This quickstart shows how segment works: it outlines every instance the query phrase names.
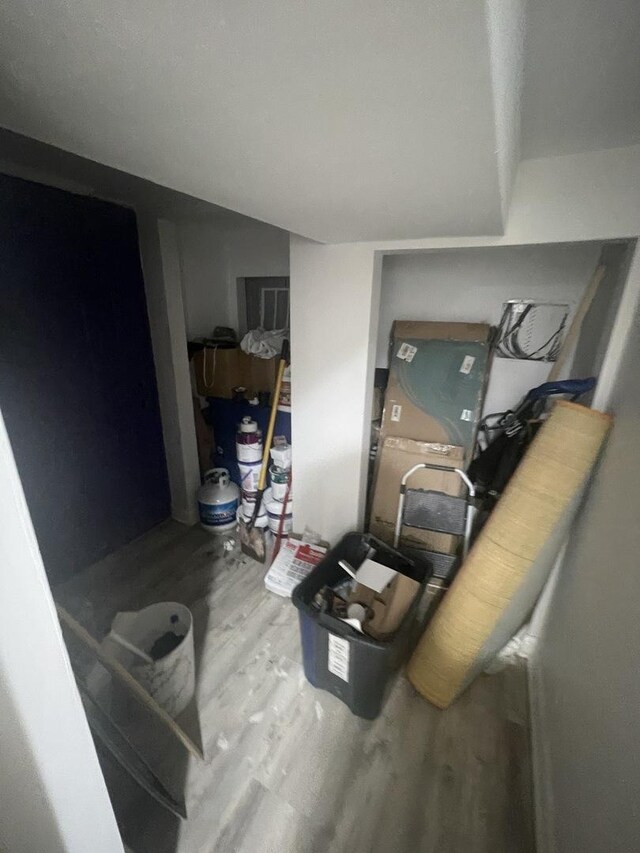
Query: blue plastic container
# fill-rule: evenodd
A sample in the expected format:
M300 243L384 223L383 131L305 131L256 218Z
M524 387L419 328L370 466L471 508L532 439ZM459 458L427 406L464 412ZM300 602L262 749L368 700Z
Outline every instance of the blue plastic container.
M366 556L370 547L390 556L392 565L421 583L423 592L430 573L424 565L418 566L396 551L368 534L354 533L346 535L337 546L330 551L307 578L296 587L291 598L299 613L303 664L306 677L314 687L326 690L342 700L356 716L371 720L378 716L397 672L413 651L423 628L416 617L422 595L417 596L399 629L388 642L379 641L359 633L342 621L318 610L312 604L315 595L325 586L334 586L346 578L345 572L338 564L342 559L357 567Z

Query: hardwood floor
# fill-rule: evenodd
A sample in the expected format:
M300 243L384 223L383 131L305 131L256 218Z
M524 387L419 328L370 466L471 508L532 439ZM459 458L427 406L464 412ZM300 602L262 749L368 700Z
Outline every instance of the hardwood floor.
M402 675L397 680L380 717L371 723L354 717L339 700L310 686L305 680L300 657L297 614L291 603L264 590L262 567L236 552L223 553L222 543L200 530L169 522L54 590L55 597L100 640L117 610L136 609L158 600L178 600L191 608L194 617L197 664L197 704L206 762L191 759L162 732L142 721L145 754L153 754L153 765L170 790L183 789L189 816L185 822L171 816L105 758L105 774L125 842L138 853L437 853L534 853L525 672L515 668L480 678L448 711L438 711L419 696Z

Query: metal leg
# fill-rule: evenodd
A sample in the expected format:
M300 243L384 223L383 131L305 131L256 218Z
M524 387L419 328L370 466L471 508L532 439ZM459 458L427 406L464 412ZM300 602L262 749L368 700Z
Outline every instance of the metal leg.
M404 509L406 485L403 483L400 489L399 499L394 534L393 546L396 550L398 548L401 532Z

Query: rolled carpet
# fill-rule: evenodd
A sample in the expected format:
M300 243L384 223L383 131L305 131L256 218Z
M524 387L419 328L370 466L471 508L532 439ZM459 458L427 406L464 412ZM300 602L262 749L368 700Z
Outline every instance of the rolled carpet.
M587 480L612 421L609 415L561 400L555 405L549 418L541 428L516 471L421 639L408 665L408 677L419 692L437 707L445 708L461 693L523 623L531 611L563 542Z

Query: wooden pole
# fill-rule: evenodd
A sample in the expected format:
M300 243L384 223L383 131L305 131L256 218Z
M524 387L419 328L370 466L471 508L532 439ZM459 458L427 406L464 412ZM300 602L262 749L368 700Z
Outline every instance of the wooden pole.
M570 326L557 358L550 371L546 381L551 382L560 378L560 374L578 338L585 317L595 297L599 287L607 271L607 267L600 263L596 268L573 318Z

